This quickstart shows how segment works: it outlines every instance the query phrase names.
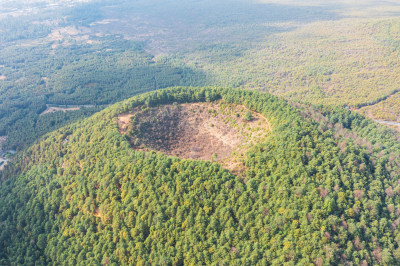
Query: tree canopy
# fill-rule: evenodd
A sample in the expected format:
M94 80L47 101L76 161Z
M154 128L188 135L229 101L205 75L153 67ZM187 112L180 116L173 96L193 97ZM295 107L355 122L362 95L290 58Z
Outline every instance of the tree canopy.
M86 119L64 127L46 135L26 151L18 155L0 174L2 182L0 186L0 264L123 264L196 265L217 263L242 265L295 263L320 265L353 263L358 264L398 264L400 260L399 238L400 228L400 185L398 181L400 146L395 133L345 109L307 106L288 102L271 95L252 91L218 88L176 87L139 95L114 105ZM265 141L256 145L247 155L245 176L236 176L215 162L181 159L158 153L132 150L127 138L118 132L117 116L140 106L154 106L173 103L204 102L217 100L242 105L265 116L271 124L272 132Z

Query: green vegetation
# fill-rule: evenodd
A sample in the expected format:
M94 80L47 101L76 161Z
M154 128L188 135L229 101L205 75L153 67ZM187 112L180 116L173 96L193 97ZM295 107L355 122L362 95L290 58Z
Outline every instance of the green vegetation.
M400 188L396 178L400 172L400 145L396 136L392 131L348 110L292 104L268 94L240 90L205 88L174 88L143 94L114 105L83 121L67 126L49 134L15 159L1 174L3 182L0 187L0 220L2 227L0 238L0 258L2 264L106 264L209 264L213 263L236 264L281 264L293 262L304 264L333 264L360 263L396 265L400 262L399 236ZM248 108L265 116L271 124L272 132L266 141L256 145L246 158L247 171L244 177L237 177L216 163L169 157L161 153L134 151L124 135L118 132L117 117L139 106L192 102L215 101L221 99L230 104L243 104Z
M252 115L251 111L247 111L244 117L245 120L248 121L252 120Z
M144 106L118 116L118 124L120 133L126 135L133 148L142 151L159 151L167 155L174 156L184 159L211 160L234 173L240 175L245 171L245 161L246 153L253 148L254 144L264 142L270 132L269 122L259 113L252 113L242 105L232 104L220 100L210 103L167 104L155 107ZM246 116L252 118L246 120Z
M104 0L52 5L52 1L27 1L9 4L9 8L0 8L0 71L0 136L9 135L5 148L21 149L28 146L44 132L39 117L46 104L107 105L147 91L178 85L191 86L215 85L263 90L295 100L317 104L332 104L359 107L376 103L398 91L398 50L399 20L389 14L398 8L390 3L375 5L377 10L389 18L371 18L371 6L360 5L359 9L352 5L341 2L335 7L318 4L318 1L306 1L300 5L291 2L265 1L250 4L235 0L213 1L117 1ZM389 110L385 106L383 111L372 111L376 118L386 119ZM74 120L67 120L50 127L49 131L78 119L76 114ZM78 118L83 118L99 110L99 106L91 112L87 111ZM231 12L226 13L226 6L230 6Z
M376 103L377 104L370 105L360 108L360 112L365 115L369 117L383 119L381 120L394 121L400 121L400 108L399 104L400 100L400 93L396 93L392 95Z
M181 53L177 58L183 59L206 72L213 78L208 81L213 84L266 91L293 100L318 104L330 104L344 106L360 107L376 103L398 91L400 67L398 60L400 54L399 45L400 22L399 18L375 19L356 19L352 18L334 21L314 22L294 30L281 33L276 33L266 36L263 40L255 42L242 44L233 43L229 46L225 44L215 44L201 45Z
M155 62L153 57L144 51L141 44L124 40L116 36L92 38L93 44L88 44L78 47L76 45L53 47L48 44L33 48L12 47L4 49L0 57L0 74L6 78L0 81L0 135L10 135L5 145L8 148L21 148L30 144L39 136L76 119L86 117L99 110L99 108L88 108L84 111L73 114L53 114L45 116L50 120L57 122L48 128L49 121L38 116L46 109L46 104L61 105L102 105L117 102L140 93L176 85L199 85L204 78L201 74L196 72L189 68L171 64L167 61L160 60Z
M72 1L56 4L49 0L21 0L0 7L0 137L8 136L2 148L19 150L15 156L0 154L10 162L0 174L0 265L86 264L91 265L185 265L225 264L242 265L309 265L400 265L400 134L349 110L356 110L372 118L395 121L399 116L399 51L400 21L395 15L399 8L395 3L348 4L344 0L330 7L321 0L293 1L262 0L253 2L237 0L204 0ZM192 150L188 138L195 139L191 130L182 140L175 136L187 121L167 124L172 118L164 113L165 107L180 108L184 103L199 103L220 108L205 109L192 107L182 110L192 115L203 115L207 131L220 133L229 126L247 141L232 152L233 162L224 158L231 150L219 152L207 148L207 160L200 156L198 147ZM157 148L166 144L166 132L175 149L184 140L181 149L192 154L186 158ZM122 115L131 114L139 108L143 112L138 116L128 117L128 130L124 133L119 124ZM44 113L49 106L61 109L66 104L72 108L67 112ZM233 87L238 89L192 87L163 88L174 86L207 86ZM259 114L268 120L268 130L257 122ZM253 89L283 96L284 100L268 94L242 89ZM169 130L160 132L161 125Z

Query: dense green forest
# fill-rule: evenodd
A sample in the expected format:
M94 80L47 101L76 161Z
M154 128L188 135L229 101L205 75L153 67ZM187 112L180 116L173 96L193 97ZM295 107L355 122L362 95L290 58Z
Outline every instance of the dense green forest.
M21 148L30 144L39 136L76 119L85 117L99 110L99 108L88 108L72 115L48 114L45 120L40 115L46 108L46 104L61 105L90 105L99 106L117 102L140 93L176 85L201 85L206 78L201 72L195 71L190 68L163 60L154 61L154 57L144 51L141 43L123 40L120 35L92 38L93 44L78 45L77 41L71 40L75 45L53 47L49 44L45 44L38 47L11 47L3 49L0 59L0 74L6 78L0 81L0 135L10 135L4 147L11 148ZM47 123L54 123L50 128Z
M399 235L400 187L398 182L400 147L398 134L346 109L291 103L268 94L250 91L216 88L191 88L178 87L139 95L116 104L82 121L69 125L49 134L17 157L1 174L0 199L0 219L2 226L0 237L0 264L121 264L194 265L211 264L280 265L286 263L326 265L333 264L394 265L400 263ZM236 176L214 162L180 159L159 153L133 150L126 137L120 134L117 123L118 115L136 108L188 102L212 102L217 100L232 104L241 104L267 118L271 126L271 133L265 141L256 145L247 154L245 176Z

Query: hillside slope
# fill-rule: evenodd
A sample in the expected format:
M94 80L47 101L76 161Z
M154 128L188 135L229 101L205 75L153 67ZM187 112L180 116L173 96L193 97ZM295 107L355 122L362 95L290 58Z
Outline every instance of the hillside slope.
M319 265L352 262L356 264L400 264L399 234L400 214L399 154L400 145L394 132L345 109L330 109L290 103L268 94L249 91L215 88L185 88L179 87L144 94L114 105L87 119L48 134L24 153L19 155L1 174L0 197L0 264L86 264L90 265L135 263L140 264L173 265L191 264L196 265L216 263L241 265L270 264L280 265L290 261L303 264L312 263ZM147 108L161 105L200 102L214 102L218 100L230 104L238 104L262 115L268 120L271 131L266 139L249 150L245 159L246 173L238 177L214 162L171 157L158 152L134 150L126 137L119 132L117 117L138 107Z

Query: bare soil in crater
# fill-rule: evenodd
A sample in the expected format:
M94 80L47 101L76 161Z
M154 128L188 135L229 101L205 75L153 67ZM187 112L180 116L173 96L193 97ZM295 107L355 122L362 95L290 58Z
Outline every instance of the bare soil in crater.
M229 104L220 101L212 103L197 103L166 105L150 108L142 106L128 113L121 114L118 118L118 124L120 132L128 137L133 148L137 150L152 150L159 151L165 154L181 158L216 161L226 168L238 173L244 170L245 153L255 144L262 141L268 136L270 129L267 119L260 114L249 110L245 106ZM251 117L249 121L249 112Z

